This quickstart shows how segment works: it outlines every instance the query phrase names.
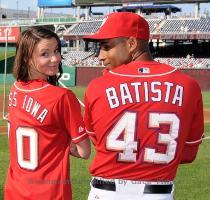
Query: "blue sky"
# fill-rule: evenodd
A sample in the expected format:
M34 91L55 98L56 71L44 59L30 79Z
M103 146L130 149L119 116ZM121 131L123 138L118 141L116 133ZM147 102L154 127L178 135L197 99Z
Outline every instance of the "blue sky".
M29 10L27 9L33 10L37 10L37 0L0 0L1 9L2 8L9 8L22 10ZM194 4L187 4L189 5L183 4L177 4L176 6L180 8L182 8L182 12L189 13L194 11ZM69 13L74 14L74 10L70 8L57 9L53 8L55 9L46 9L49 11L47 12L65 13ZM201 12L205 11L203 10L208 10L210 13L210 3L206 4L201 4ZM106 13L111 9L109 8L103 8L103 12ZM98 8L98 10L96 9L93 11L101 11L101 8Z

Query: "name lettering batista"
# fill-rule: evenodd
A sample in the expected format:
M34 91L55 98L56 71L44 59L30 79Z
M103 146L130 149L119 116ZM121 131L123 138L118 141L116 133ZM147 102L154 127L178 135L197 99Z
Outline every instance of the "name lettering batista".
M158 102L162 101L165 103L169 103L181 107L183 103L183 93L184 89L183 86L169 82L160 82L156 81L158 82L142 82L122 83L120 84L116 87L110 87L106 89L106 94L109 105L111 109L116 108L122 105L135 103L148 102Z

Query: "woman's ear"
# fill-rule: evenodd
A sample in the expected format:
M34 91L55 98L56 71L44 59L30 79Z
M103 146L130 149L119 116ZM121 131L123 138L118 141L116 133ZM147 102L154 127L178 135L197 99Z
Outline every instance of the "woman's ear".
M25 58L24 59L25 64L28 64L29 60Z

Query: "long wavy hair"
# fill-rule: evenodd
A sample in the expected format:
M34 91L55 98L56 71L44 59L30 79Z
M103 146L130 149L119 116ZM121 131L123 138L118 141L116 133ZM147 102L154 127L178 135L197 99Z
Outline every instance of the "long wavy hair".
M48 39L55 38L58 44L58 49L61 54L61 42L57 34L52 31L40 26L35 26L37 27L32 27L28 28L22 32L18 40L16 48L16 54L14 63L13 68L13 74L16 79L20 81L26 82L30 80L29 77L29 60L32 56L34 49L35 45L41 40L44 39ZM47 81L51 84L54 85L58 85L58 81L61 76L63 72L62 68L62 64L60 61L59 68L59 72L58 74L53 76L49 76Z

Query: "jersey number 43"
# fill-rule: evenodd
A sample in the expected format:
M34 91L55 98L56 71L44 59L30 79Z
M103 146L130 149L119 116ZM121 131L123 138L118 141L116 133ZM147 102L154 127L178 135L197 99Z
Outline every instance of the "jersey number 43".
M151 147L145 147L143 153L143 162L151 163L156 164L167 164L173 160L175 156L177 146L177 142L176 140L178 136L179 131L180 121L176 114L172 113L149 113L148 120L148 128L156 129L158 136L158 144L166 146L166 153L161 153L157 152L157 149ZM135 138L136 130L137 113L133 112L125 112L108 134L106 142L106 146L107 150L118 151L118 161L125 162L136 162L137 158L137 154L139 145ZM168 133L163 133L159 132L160 130L160 124L166 124L170 126ZM122 138L119 137L124 133Z

